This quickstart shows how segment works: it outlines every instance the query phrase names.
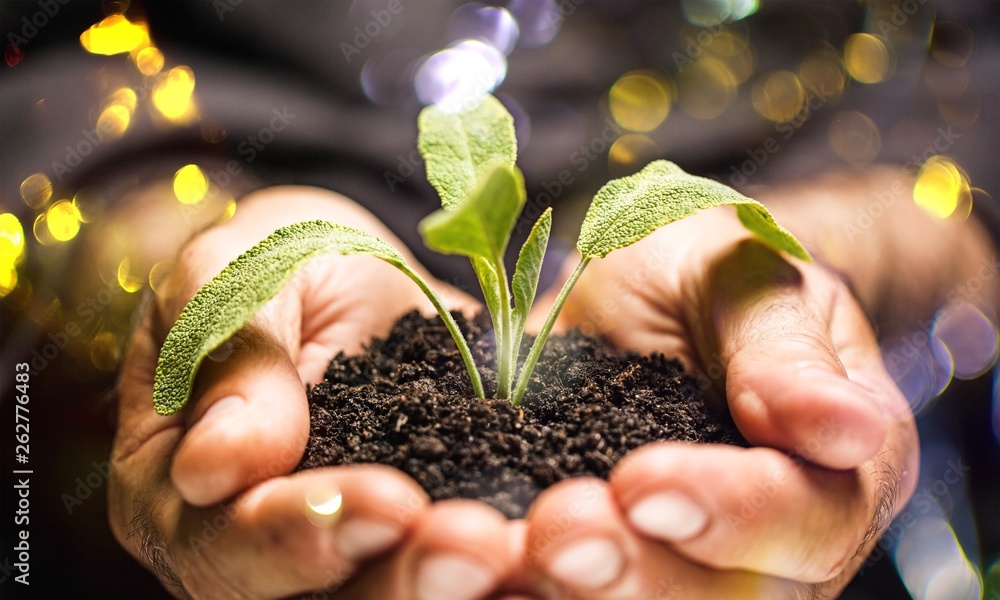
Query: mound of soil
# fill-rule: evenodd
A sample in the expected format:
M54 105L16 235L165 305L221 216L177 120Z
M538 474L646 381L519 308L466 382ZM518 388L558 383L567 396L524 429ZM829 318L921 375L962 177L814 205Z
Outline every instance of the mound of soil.
M606 478L617 461L630 450L659 439L746 445L727 415L711 414L693 380L684 374L678 361L616 350L604 340L574 332L549 338L520 409L503 400L484 400L473 397L462 359L444 324L437 318L427 319L414 312L401 318L386 338L373 341L360 356L337 355L330 364L324 382L310 389L311 436L299 470L323 466L376 462L396 467L414 478L433 499L468 498L483 500L511 518L523 517L534 498L548 486L570 477L587 475ZM480 365L493 365L493 341L488 319L482 315L472 322L454 313ZM480 367L487 393L495 389L495 371ZM533 338L526 335L522 358Z

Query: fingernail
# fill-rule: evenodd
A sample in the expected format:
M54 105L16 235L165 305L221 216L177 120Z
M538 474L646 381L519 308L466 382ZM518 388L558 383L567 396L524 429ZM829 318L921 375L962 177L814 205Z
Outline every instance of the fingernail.
M416 584L416 595L419 600L472 600L484 596L494 584L496 576L492 571L480 562L464 556L456 555L439 555L424 559L419 568Z
M669 491L651 495L635 504L628 512L628 519L635 528L649 536L673 542L685 541L700 533L708 522L708 514L687 496L679 492Z
M365 519L355 518L347 521L341 525L336 533L335 544L340 555L348 560L359 561L367 559L381 553L397 543L403 537L403 529L397 525Z
M624 557L616 544L609 539L588 539L568 544L566 548L558 552L548 567L549 572L564 583L580 588L596 589L604 587L619 577L624 565Z

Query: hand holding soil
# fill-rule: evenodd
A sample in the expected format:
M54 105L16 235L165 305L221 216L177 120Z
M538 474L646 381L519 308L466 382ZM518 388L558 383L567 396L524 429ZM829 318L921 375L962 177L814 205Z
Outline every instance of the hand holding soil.
M343 587L337 597L446 597L479 598L494 590L515 590L547 597L556 588L580 598L636 598L671 592L711 599L794 589L825 581L828 592L844 586L868 549L851 558L872 527L887 524L892 494L901 501L911 493L916 445L908 410L884 372L867 322L842 285L818 267L789 263L752 241L725 208L665 227L645 241L594 263L569 301L559 325L581 325L608 336L618 346L679 356L690 370L710 373L713 359L724 369L730 409L744 436L763 448L658 443L632 453L612 471L610 481L576 478L554 486L537 498L529 521L508 521L486 505L460 499L429 504L421 488L398 471L375 465L321 468L289 475L301 456L308 432L308 407L301 381L317 383L331 355L357 352L368 338L385 335L394 319L415 307L432 312L423 296L401 273L370 257L334 257L303 273L237 337L232 356L205 363L196 383L193 406L169 418L155 416L150 400L153 367L160 341L187 298L228 260L281 223L319 215L388 237L369 214L331 193L296 188L274 188L244 200L234 220L195 239L180 258L188 274L186 292L151 311L135 337L122 378L122 399L111 502L112 522L120 541L167 582L180 582L191 595L284 596L323 587ZM612 290L620 308L611 318L596 318L604 306L601 290ZM468 298L437 286L453 308L476 309ZM339 497L338 522L322 523L322 514ZM641 285L633 285L639 268L650 271ZM780 450L794 450L809 461L797 462Z

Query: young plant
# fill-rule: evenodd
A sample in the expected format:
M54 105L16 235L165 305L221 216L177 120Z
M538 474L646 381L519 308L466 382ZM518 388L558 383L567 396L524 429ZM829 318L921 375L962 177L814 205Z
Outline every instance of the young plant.
M512 278L508 279L504 259L513 228L527 197L522 176L516 165L516 142L512 118L496 98L488 95L476 108L457 114L431 106L419 115L419 148L425 160L428 179L439 193L443 207L418 224L427 247L443 253L468 256L478 279L495 330L497 370L496 398L510 398L514 406L521 403L534 368L555 321L573 287L590 261L639 241L662 226L714 206L735 205L739 220L765 243L801 259L811 260L808 253L790 233L775 223L769 212L760 204L715 181L689 175L669 161L656 160L634 175L610 181L597 192L586 214L577 243L581 261L563 285L517 376L516 369L526 319L532 305L551 226L551 208L540 215L519 253ZM192 298L167 336L159 358L154 381L154 405L159 414L172 414L186 405L199 364L214 349L231 337L309 261L322 254L371 254L395 266L412 279L430 299L454 339L470 377L473 393L485 398L482 382L467 342L442 301L392 246L363 231L322 221L309 221L283 227L233 261Z

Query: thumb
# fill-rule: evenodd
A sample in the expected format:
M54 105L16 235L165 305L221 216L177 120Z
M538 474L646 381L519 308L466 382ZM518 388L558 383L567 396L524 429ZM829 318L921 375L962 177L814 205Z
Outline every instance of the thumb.
M220 502L263 480L290 472L299 462L306 446L309 429L309 411L304 387L292 358L276 337L254 320L206 360L199 370L192 397L195 401L187 418L187 430L174 456L170 474L174 486L188 504L203 506Z
M876 393L865 372L841 358L859 355L859 349L870 341L875 357L874 342L865 335L867 325L859 315L842 284L826 272L807 264L798 269L761 244L748 242L719 263L713 275L711 319L726 380L725 389L733 419L750 442L791 451L815 463L834 469L854 468L875 454L883 443L888 424L886 400ZM847 323L846 314L854 316Z

